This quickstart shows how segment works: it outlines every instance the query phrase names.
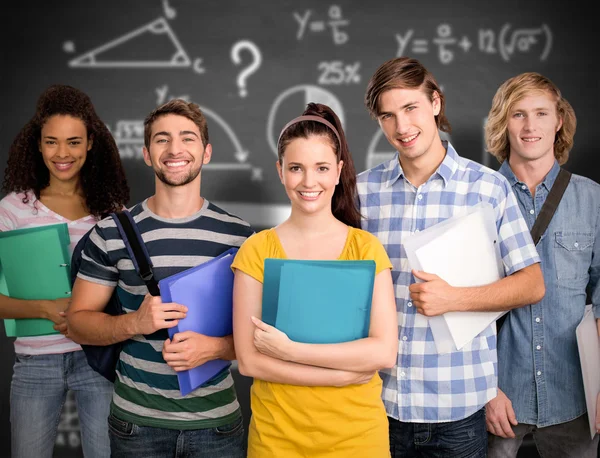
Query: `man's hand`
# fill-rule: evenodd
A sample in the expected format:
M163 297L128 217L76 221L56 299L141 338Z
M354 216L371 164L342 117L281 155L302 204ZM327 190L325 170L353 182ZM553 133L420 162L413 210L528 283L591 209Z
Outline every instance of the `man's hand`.
M160 329L172 328L178 324L180 319L186 318L187 307L176 303L162 303L160 296L153 296L147 293L139 309L135 312L136 322L136 334L148 335L153 333Z
M515 426L518 424L512 405L512 403L504 393L499 388L497 397L488 402L486 406L486 422L488 431L497 436L505 438L514 438L515 435L512 429L511 424Z
M164 359L171 368L178 372L191 369L201 365L208 361L215 359L215 349L217 345L216 338L208 336L191 331L184 331L174 335L172 340L168 338L164 343L162 353Z
M418 312L426 316L436 316L451 311L451 307L456 304L459 299L456 289L436 275L420 271L413 270L412 273L416 278L424 281L421 283L410 284L409 289L412 301L416 307Z
M257 350L264 355L283 360L290 360L289 355L290 347L293 343L286 334L272 326L265 323L254 316L250 318L256 327L254 333L254 344Z

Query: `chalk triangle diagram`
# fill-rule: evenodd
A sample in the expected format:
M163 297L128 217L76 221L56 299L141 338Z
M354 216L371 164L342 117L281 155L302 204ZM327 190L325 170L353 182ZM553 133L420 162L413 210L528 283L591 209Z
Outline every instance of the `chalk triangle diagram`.
M107 43L80 56L73 59L68 63L69 67L78 68L172 68L189 67L191 63L190 59L165 19L162 17ZM159 36L160 37L165 36L169 41L173 48L172 54L169 59L145 60L133 57L130 59L114 59L106 58L106 54L127 43L130 43L139 37L148 37L149 35L153 37Z

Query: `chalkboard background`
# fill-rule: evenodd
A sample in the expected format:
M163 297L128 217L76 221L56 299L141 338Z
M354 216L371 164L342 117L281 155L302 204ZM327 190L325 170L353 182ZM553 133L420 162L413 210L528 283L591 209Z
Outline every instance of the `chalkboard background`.
M421 60L435 75L447 96L447 114L454 128L450 140L461 155L497 168L496 160L484 152L483 127L495 89L506 79L524 71L538 71L553 79L576 110L579 122L574 149L566 168L600 182L600 173L595 166L599 69L594 17L574 2L509 1L372 1L346 0L331 2L312 0L282 1L243 1L155 0L84 2L71 0L59 2L22 2L4 9L2 31L2 69L0 75L4 106L0 124L0 162L3 171L9 145L22 125L32 116L38 95L50 84L66 82L89 93L99 113L117 139L132 190L132 204L153 193L153 176L141 159L143 117L157 105L175 96L199 103L207 116L213 152L212 163L204 169L202 195L251 222L258 230L275 225L288 215L287 199L276 176L274 143L283 124L301 113L309 100L330 104L342 118L358 172L383 161L393 153L363 105L364 90L371 74L387 59L405 54ZM0 456L9 456L9 418L8 399L13 359L12 341L2 336L0 340L0 410ZM55 456L78 456L76 415L63 418L60 441L66 445L58 448Z

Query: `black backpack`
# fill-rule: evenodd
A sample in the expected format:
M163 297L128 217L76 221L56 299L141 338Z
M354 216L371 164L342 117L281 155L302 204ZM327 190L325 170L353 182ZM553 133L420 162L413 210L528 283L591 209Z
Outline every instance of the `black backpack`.
M136 270L145 282L150 293L154 296L160 295L157 283L153 276L152 264L141 236L133 219L127 210L109 214L114 220ZM110 345L102 346L82 344L81 346L85 354L90 367L113 383L116 377L116 367L123 344L123 341ZM71 275L71 282L73 286L81 264L83 250L93 229L92 227L81 239L76 245L72 254L70 271ZM103 312L115 316L124 313L115 289Z

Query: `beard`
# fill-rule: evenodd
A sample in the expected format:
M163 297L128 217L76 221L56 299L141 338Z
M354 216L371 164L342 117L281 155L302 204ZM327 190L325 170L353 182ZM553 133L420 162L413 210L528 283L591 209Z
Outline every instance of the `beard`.
M193 181L197 178L201 171L203 165L201 165L196 169L191 169L188 174L179 176L174 179L167 177L165 173L161 170L154 170L157 178L163 183L168 186L174 187L183 186Z

